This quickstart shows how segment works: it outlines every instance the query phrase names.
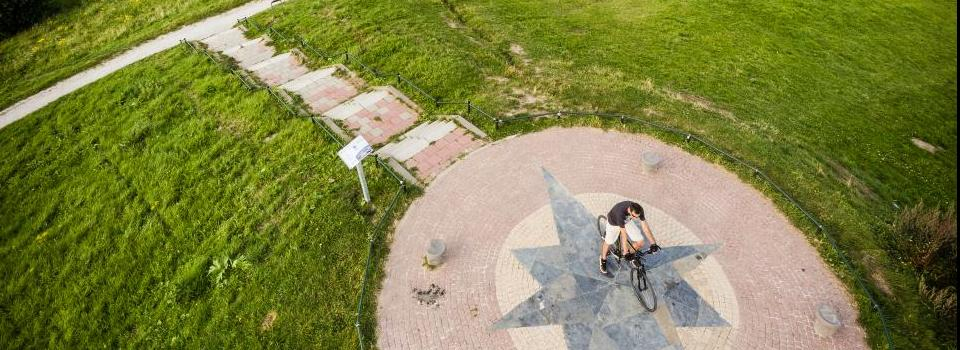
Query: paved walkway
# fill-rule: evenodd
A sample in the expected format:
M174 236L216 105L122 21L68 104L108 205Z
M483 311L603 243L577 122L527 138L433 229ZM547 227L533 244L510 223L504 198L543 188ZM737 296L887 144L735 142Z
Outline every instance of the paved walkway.
M638 199L649 209L653 232L660 232L664 245L717 244L721 247L692 270L682 276L726 325L682 328L682 324L670 337L681 340L681 347L691 349L866 349L863 331L856 322L857 311L849 294L798 230L763 195L722 168L649 137L587 128L555 129L506 139L473 152L439 175L399 221L385 267L386 273L378 300L378 344L383 349L493 349L571 347L571 331L556 325L495 330L494 325L542 287L516 257L516 248L557 245L557 226L553 223L543 169L547 170L590 211L599 213L614 200L625 198ZM819 302L838 308L845 326L831 338L818 338L813 332L813 311ZM421 266L429 240L436 238L445 240L448 250L446 263L431 271ZM640 158L622 159L621 154L637 154L653 150L665 158L664 166L656 174L642 174ZM583 247L590 252L598 247Z
M271 7L271 0L256 0L218 15L213 16L196 23L185 26L175 31L160 36L137 46L115 57L57 83L53 86L46 89L15 104L0 112L0 129L38 110L62 97L110 74L124 67L157 53L175 46L181 39L196 40L227 30L236 25L237 21L245 17L250 17Z
M268 37L247 38L241 26L213 34L200 40L206 49L218 52L235 61L238 65L264 84L282 89L301 97L310 113L320 116L328 126L346 137L361 135L373 145L378 146L377 156L396 160L393 166L412 182L428 182L462 155L483 145L484 133L460 116L439 116L433 121L418 121L423 110L402 92L391 86L370 87L346 66L337 64L311 71L306 65L306 58L296 50L277 54Z

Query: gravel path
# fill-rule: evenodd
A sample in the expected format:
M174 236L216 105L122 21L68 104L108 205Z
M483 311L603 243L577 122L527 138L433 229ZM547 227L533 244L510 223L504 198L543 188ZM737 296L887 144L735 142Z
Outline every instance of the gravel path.
M0 112L0 129L32 113L66 95L106 76L124 67L157 53L175 46L181 39L196 40L227 30L236 24L239 19L252 16L271 7L271 0L256 0L223 13L186 26L141 44L119 55L57 83L53 86L44 90L17 103Z

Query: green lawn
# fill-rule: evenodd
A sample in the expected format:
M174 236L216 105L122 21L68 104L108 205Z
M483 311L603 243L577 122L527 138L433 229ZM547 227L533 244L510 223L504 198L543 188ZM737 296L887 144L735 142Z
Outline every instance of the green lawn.
M91 0L87 1L74 1L62 11L11 37L0 40L0 110L5 108L60 81L95 65L140 43L187 24L240 5L249 0L193 0L173 1L151 0L116 1Z
M377 68L406 75L433 94L450 101L468 99L499 115L561 109L628 113L696 132L761 168L822 220L866 277L891 319L890 327L898 347L935 348L944 343L955 348L954 327L934 317L929 305L920 297L915 273L898 258L891 258L889 227L896 209L922 201L943 204L956 202L956 3L915 1L850 2L840 3L767 2L503 1L407 1L386 4L340 1L329 3L295 2L257 16L258 21L301 36L328 53L349 50ZM739 168L730 167L770 195L810 237L858 299L872 345L884 343L880 324L863 294L818 233L784 200ZM494 132L492 124L476 114L471 117L498 137L541 129L559 122L519 123ZM913 136L941 148L933 155L910 143ZM617 127L588 118L558 124ZM408 88L404 90L427 107L430 101ZM721 161L702 148L690 147L690 151ZM638 132L654 132L650 129L627 127Z
M306 119L290 119L266 92L250 92L201 56L177 48L128 67L0 131L0 152L8 154L0 164L0 261L3 285L0 289L0 344L5 348L183 347L196 348L235 348L259 345L288 348L356 348L353 321L366 251L367 224L375 214L361 214L358 180L334 155L338 147ZM381 207L398 188L393 178L368 163L368 176L373 197ZM227 270L219 284L208 269L224 257L247 261ZM260 331L261 322L271 309L279 315L270 331ZM373 319L373 307L363 313L366 324Z
M824 221L866 276L888 314L898 348L956 348L954 328L938 319L919 295L915 273L887 251L894 204L956 202L956 3L901 1L825 3L781 2L491 1L293 1L256 16L257 21L300 35L324 51L358 53L365 63L406 76L445 101L470 100L499 115L560 108L628 113L697 132L763 169ZM255 339L265 345L355 347L351 318L365 251L363 239L344 238L343 232L361 232L370 218L360 214L356 181L332 156L336 148L305 120L282 119L281 112L265 92L251 93L198 57L175 50L125 69L1 130L0 149L11 155L0 161L0 256L5 284L0 298L0 339L3 344L72 347L153 345L160 341L196 347L208 339L214 347L228 347ZM785 201L740 168L729 166L772 197L820 249L856 297L871 344L879 349L883 342L880 325L860 292L818 235ZM497 138L559 124L620 127L591 118L513 124L495 131L493 124L474 114L469 117ZM220 287L206 273L216 258L245 256L252 266L229 271ZM384 202L395 190L387 175L371 170L375 198ZM431 113L450 113L452 107L437 109L411 89L399 86ZM271 309L280 315L273 330L260 332L259 323ZM910 144L915 136L943 149L932 155ZM346 64L374 83L394 84L393 78L376 79L352 61ZM686 149L725 165L730 165L693 144ZM682 140L630 125L627 130L652 133L678 145ZM372 312L364 313L365 334L372 337Z

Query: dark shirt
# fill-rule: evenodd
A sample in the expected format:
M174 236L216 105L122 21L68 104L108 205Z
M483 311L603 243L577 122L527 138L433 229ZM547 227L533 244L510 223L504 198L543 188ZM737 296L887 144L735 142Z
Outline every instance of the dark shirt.
M626 220L629 216L627 209L635 202L627 201L622 202L618 203L611 209L607 215L608 223L622 228L625 227ZM645 220L644 212L641 205L638 213L638 217L641 221Z

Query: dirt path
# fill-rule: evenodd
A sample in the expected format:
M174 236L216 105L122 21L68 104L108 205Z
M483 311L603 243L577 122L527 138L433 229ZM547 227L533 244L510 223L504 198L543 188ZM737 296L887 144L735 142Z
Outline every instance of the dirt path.
M271 0L256 0L228 11L180 28L143 43L117 56L59 82L53 86L46 89L15 104L0 112L0 129L38 110L62 97L110 74L126 66L174 46L182 39L197 40L228 29L236 24L237 20L254 15L271 7Z

